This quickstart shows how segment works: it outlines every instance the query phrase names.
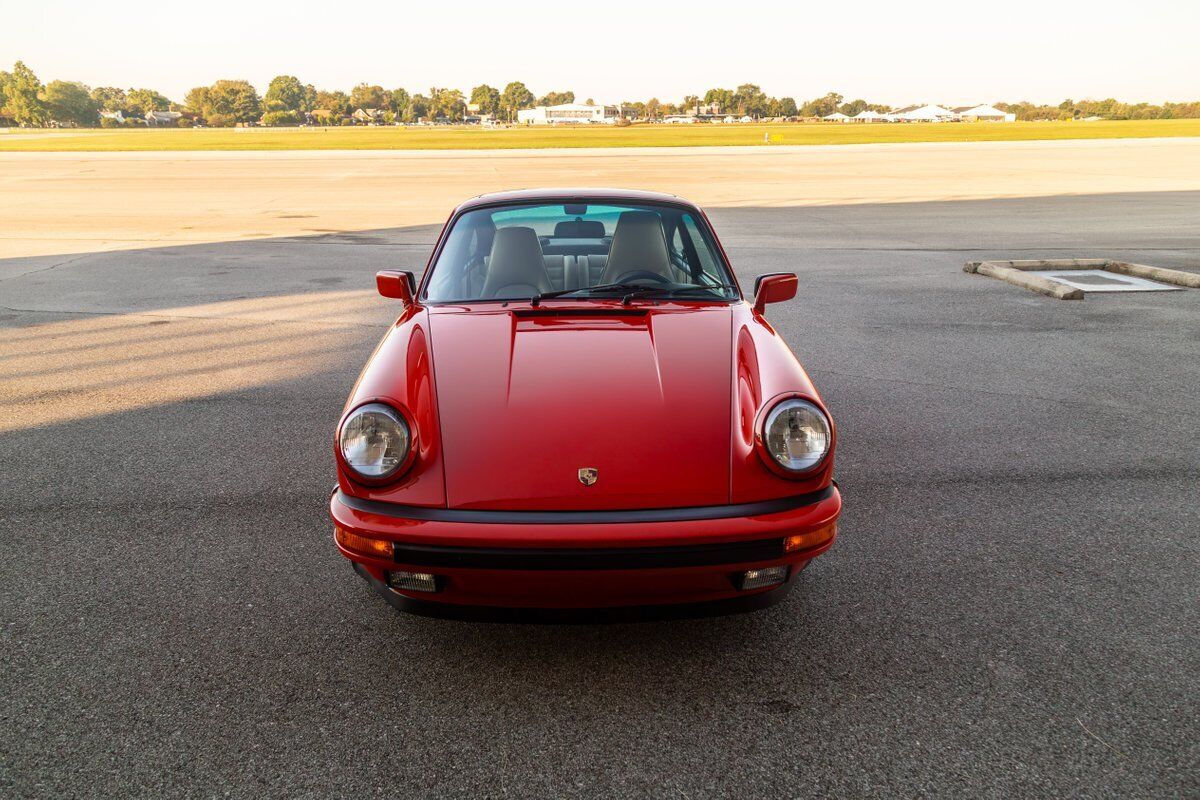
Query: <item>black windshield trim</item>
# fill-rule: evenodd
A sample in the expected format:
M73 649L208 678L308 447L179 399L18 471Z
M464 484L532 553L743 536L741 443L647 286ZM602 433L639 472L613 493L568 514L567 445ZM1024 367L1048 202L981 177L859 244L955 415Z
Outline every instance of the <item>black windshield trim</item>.
M430 306L475 304L481 302L521 302L513 299L504 300L482 299L477 300L431 301L427 298L428 285L437 262L454 228L464 215L480 210L518 206L554 205L574 203L655 207L671 208L693 214L698 227L706 230L712 238L713 254L723 269L729 284L735 287L737 297L732 299L724 298L722 302L731 303L745 299L736 275L710 223L699 207L691 203L615 195L598 198L585 193L577 196L548 196L540 198L506 199L472 204L468 207L457 209L444 227L423 272L416 297L421 304Z
M632 299L632 304L643 303L649 304L676 303L722 305L732 305L743 301L744 298L680 296L662 296L639 295ZM522 308L529 308L531 298L482 298L480 299L468 299L429 301L421 300L420 304L425 307L435 308L457 306L470 306L483 304L496 305L514 304ZM604 301L620 301L622 297L620 293L616 292L593 296L573 296L548 298L541 301L534 309L541 307L560 308L559 306L550 306L546 304Z

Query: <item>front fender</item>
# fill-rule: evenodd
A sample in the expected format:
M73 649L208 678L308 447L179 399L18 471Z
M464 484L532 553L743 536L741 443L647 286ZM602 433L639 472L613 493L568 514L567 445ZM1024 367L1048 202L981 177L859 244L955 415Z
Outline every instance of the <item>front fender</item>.
M743 302L734 305L732 323L733 389L731 431L731 472L730 503L750 502L814 491L831 484L837 437L832 418L809 377L788 346L763 317L754 314L750 305ZM803 396L823 410L831 421L832 441L830 452L820 470L801 479L783 478L765 464L756 447L756 427L776 400L788 396Z
M357 482L338 465L338 486L350 496L422 506L444 506L446 502L441 437L427 310L415 305L407 309L385 335L368 361L347 401L343 414L364 403L376 401L399 407L415 422L414 441L415 457L409 469L395 482L379 486L368 486Z

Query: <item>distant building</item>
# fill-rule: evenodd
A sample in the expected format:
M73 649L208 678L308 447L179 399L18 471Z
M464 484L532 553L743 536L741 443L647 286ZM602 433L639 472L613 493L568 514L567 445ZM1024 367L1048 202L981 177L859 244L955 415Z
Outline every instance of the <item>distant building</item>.
M368 109L358 108L351 115L352 119L361 124L377 124L383 122L384 110L375 108L366 108Z
M835 112L831 114L821 118L823 121L830 122L848 122L851 118L845 114L839 112Z
M169 127L176 126L179 120L182 116L182 112L166 111L151 111L146 113L145 120L147 126L165 126Z
M912 122L937 122L958 120L958 116L954 111L935 104L926 104L928 105L912 106L893 112L892 116L898 120Z
M879 113L871 110L864 110L850 119L850 121L864 123L889 122L894 121L892 115Z
M99 115L101 119L109 119L119 124L123 124L125 120L122 110L118 110L114 111L100 111Z
M721 110L719 105L715 103L700 103L683 110L687 115L705 118L719 117L722 116Z
M1015 121L1015 115L1000 110L989 104L982 104L949 108L934 104L924 104L905 107L884 116L892 121L907 122L985 121L1006 122Z
M619 107L571 103L552 106L539 106L534 108L517 110L517 120L520 124L614 124L621 115Z
M663 118L662 122L666 124L694 124L700 121L698 117L693 115L668 115Z
M1011 122L1016 120L1015 114L1007 113L987 104L954 108L954 112L961 119L965 121L982 121Z
M468 103L466 106L466 113L463 119L464 124L469 124L490 125L494 119L494 115L490 113L483 113L481 104L475 103Z

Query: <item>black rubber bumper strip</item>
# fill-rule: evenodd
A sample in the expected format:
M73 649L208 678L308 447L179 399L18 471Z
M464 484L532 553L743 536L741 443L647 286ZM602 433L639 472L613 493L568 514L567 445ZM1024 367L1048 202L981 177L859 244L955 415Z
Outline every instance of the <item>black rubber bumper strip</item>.
M493 524L588 524L693 521L760 516L792 510L817 503L831 497L834 492L835 483L823 489L800 495L742 504L654 509L563 511L523 511L433 508L413 506L355 498L337 489L336 496L342 504L357 511L408 520Z
M497 570L619 570L729 565L776 560L785 555L782 537L772 539L679 546L652 547L564 548L488 548L417 545L396 542L393 547L395 561L406 566L465 568Z

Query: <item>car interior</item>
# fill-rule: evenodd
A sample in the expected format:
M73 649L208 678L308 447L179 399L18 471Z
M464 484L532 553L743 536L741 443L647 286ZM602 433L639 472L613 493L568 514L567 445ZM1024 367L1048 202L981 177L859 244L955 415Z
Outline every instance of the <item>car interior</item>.
M539 294L621 283L654 286L719 286L727 282L711 248L693 221L685 223L686 212L645 208L606 209L605 219L585 218L586 206L558 206L555 216L469 212L457 225L465 225L464 231L455 230L437 264L428 295L430 299L495 299L529 297ZM563 210L578 212L564 219Z

